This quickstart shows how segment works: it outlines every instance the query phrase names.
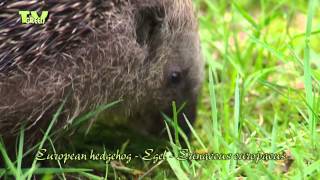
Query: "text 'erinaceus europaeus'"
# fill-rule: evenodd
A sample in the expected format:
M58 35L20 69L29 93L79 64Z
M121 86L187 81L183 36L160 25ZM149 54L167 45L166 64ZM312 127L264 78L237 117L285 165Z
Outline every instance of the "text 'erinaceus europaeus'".
M159 133L163 126L163 119L160 112L170 113L172 106L172 101L176 101L178 106L187 103L183 111L191 122L195 117L195 109L197 97L202 77L202 67L196 21L191 0L68 0L52 1L6 0L0 2L0 133L3 137L12 136L18 132L21 124L26 123L26 129L30 131L38 131L48 125L57 109L69 94L68 100L57 124L65 125L77 116L93 109L99 105L113 102L122 99L106 116L116 116L127 119L128 123L146 132ZM41 12L45 10L49 12L48 20L42 25L21 23L20 10L25 10ZM184 120L180 117L180 126L187 127Z

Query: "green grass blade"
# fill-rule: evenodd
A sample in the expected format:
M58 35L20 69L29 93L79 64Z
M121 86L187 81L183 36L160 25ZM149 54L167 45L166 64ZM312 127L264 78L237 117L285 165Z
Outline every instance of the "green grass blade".
M257 24L253 18L240 6L239 6L234 0L232 4L238 12L254 27L255 27L257 30L259 26Z
M17 170L12 162L9 157L7 153L3 143L2 138L0 138L0 151L2 155L2 158L5 163L9 169L11 173L17 177L18 173Z
M271 139L271 151L272 153L276 153L277 138L278 130L277 132L278 128L278 118L276 113L274 118L273 125ZM275 167L275 163L274 161L270 161L269 164L269 170L272 171L273 171Z
M72 123L72 127L76 127L80 124L89 119L96 116L98 114L112 107L121 102L122 102L122 100L118 100L111 103L107 104L106 104L99 106L94 110L80 117L75 119L73 125Z
M178 121L178 115L177 111L176 104L175 102L172 102L172 106L173 110L172 108L173 116L174 124L173 128L174 126L175 137L175 141L176 145L180 146L179 138L179 134Z
M310 61L310 39L312 28L312 19L314 15L315 7L316 5L315 0L310 0L308 6L307 26L306 27L305 41L304 58L304 81L305 87L306 99L308 104L312 109L308 109L309 123L310 131L312 138L312 143L313 145L316 139L316 132L315 128L316 124L316 120L313 115L312 110L314 108L314 103L312 85L312 75Z
M54 154L57 154L56 150L53 143L52 139L49 137L48 139L52 148ZM62 171L63 168L61 164L60 160L57 160L57 162L59 166L59 167ZM66 180L66 177L64 171L62 174L62 178L65 180Z
M239 132L240 115L240 78L238 74L236 82L235 95L234 112L234 118L235 122L234 123L234 128L235 126L234 131L235 137L239 140L240 137Z
M167 160L170 166L174 172L176 176L179 180L187 180L189 179L184 172L181 167L179 161L175 158L173 156L171 152L167 152L166 156L166 160Z
M183 115L185 120L190 130L198 142L204 150L208 150L207 149L203 142L192 126L191 124L185 115L184 113Z
M191 148L190 144L188 140L188 138L181 128L180 129L179 124L176 128L177 128L180 136L182 138L186 144L189 150ZM162 113L162 117L163 116L167 126L169 127L167 128L171 127L175 128L175 124L174 123L171 118L166 115ZM168 135L170 135L169 138L170 140L170 137L173 138L171 135L170 129L167 129ZM181 147L180 145L176 144L177 147ZM175 144L173 141L171 142ZM168 124L169 122L169 126Z
M61 105L60 106L57 111L54 115L53 118L50 123L42 139L38 148L38 150L42 149L43 146L45 141L47 140L50 132L53 126L56 122L63 109L64 106L68 98L65 98ZM35 158L32 164L31 168L26 174L28 180L30 180L32 176L34 170L35 172L36 168L37 159Z
M18 175L16 176L21 177L22 175L21 168L23 156L23 152L24 138L24 126L22 126L20 130L19 143L18 149L17 164L17 173Z
M265 49L269 51L270 53L274 55L280 60L286 60L285 55L280 51L279 51L272 47L268 44L264 42L263 42L255 37L250 35L249 36L251 41L261 46Z
M104 178L90 173L84 172L79 172L80 174L90 179L95 180L103 180Z
M216 98L215 91L213 74L213 70L211 66L209 66L209 90L210 100L211 112L212 126L214 146L214 150L217 151L219 150L219 143L218 136L220 136L218 125L218 114Z

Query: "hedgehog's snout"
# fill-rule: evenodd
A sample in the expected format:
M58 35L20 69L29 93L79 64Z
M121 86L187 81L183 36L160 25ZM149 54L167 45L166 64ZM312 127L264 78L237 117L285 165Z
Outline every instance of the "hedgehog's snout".
M196 94L184 99L185 101L174 100L167 104L166 108L163 110L159 112L153 113L155 114L150 117L154 120L156 120L150 129L150 133L154 134L155 135L166 135L165 130L165 125L164 123L166 118L165 116L169 117L172 121L170 122L174 122L174 110L177 114L177 115L178 127L179 125L181 131L183 131L189 138L191 132L189 127L186 121L190 122L190 124L193 124L196 118L196 116L197 94ZM172 125L169 127L173 127L173 123L167 123ZM175 103L175 110L173 107L173 103ZM170 129L173 130L173 128Z
M201 83L201 78L198 78L202 75L201 68L199 68L203 66L198 64L202 62L194 51L192 54L186 53L180 45L178 50L174 48L174 52L171 56L175 58L170 58L167 63L164 67L163 76L163 86L160 90L159 100L161 105L164 105L164 107L160 107L160 114L154 116L156 119L160 120L162 125L160 127L159 122L154 124L154 128L152 131L153 134L163 133L165 125L164 124L164 118L161 114L164 113L169 117L173 118L173 101L176 106L176 110L178 114L178 124L183 132L188 136L190 135L190 129L188 126L186 121L188 121L192 124L196 118L196 108L198 96L199 91ZM190 52L194 48L189 48L188 48Z

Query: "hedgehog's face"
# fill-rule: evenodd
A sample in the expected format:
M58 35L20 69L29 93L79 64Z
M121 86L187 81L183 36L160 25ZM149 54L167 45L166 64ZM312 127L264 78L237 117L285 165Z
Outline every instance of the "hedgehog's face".
M148 78L146 89L149 91L147 99L147 111L142 118L152 119L152 121L145 120L144 122L149 122L143 126L149 126L149 132L156 134L160 133L164 126L162 113L172 116L172 101L176 103L177 109L184 105L183 109L179 116L179 125L188 133L188 128L184 116L185 115L191 123L195 120L197 99L202 79L202 73L203 63L201 57L198 33L196 32L196 28L188 26L184 27L174 27L169 25L169 20L164 11L155 11L145 11L137 29L137 37L138 41L143 47L147 47L148 54L146 59L146 63L148 68Z
M197 99L202 79L202 67L203 65L201 57L197 33L193 32L184 32L180 35L174 37L174 40L163 46L169 46L169 48L165 48L166 52L158 51L164 54L163 58L166 58L166 62L162 68L162 77L158 89L155 89L155 93L153 98L155 98L158 104L158 108L166 114L170 116L172 115L172 101L176 102L177 110L182 106L185 106L179 114L179 124L187 134L189 130L185 121L185 116L191 123L195 120L196 114L196 109ZM160 130L156 128L155 131Z

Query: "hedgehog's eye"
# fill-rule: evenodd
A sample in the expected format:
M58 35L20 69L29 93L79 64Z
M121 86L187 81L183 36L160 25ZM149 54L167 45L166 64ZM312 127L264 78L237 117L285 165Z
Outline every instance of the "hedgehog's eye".
M170 76L170 83L173 84L179 84L181 82L182 76L181 78L181 73L177 71L175 71L171 73Z

